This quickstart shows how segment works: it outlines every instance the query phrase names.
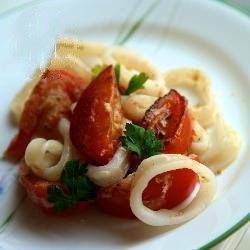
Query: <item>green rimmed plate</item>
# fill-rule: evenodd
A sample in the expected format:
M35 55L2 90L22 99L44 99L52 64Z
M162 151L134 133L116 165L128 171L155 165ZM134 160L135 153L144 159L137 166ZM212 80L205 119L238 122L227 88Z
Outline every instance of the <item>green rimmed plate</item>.
M32 74L35 69L46 62L57 38L61 36L67 36L109 43L117 43L135 49L148 57L162 70L183 66L197 67L203 69L212 79L214 91L227 121L238 130L244 141L239 157L218 179L218 197L205 212L186 224L173 228L152 228L138 223L115 219L95 212L70 218L51 218L41 213L27 199L20 205L12 220L6 220L23 196L21 192L15 192L21 188L16 185L16 170L1 160L0 220L5 225L0 234L0 246L5 249L51 248L70 249L126 248L137 249L186 249L191 249L214 245L237 228L240 222L248 220L250 202L248 198L250 170L246 167L249 163L249 107L248 92L250 88L250 74L249 70L250 60L250 25L248 17L220 3L209 1L120 1L96 1L61 1L39 1L0 17L0 31L1 43L0 50L1 116L0 127L2 132L0 150L3 151L14 132L7 119L9 102L18 89Z

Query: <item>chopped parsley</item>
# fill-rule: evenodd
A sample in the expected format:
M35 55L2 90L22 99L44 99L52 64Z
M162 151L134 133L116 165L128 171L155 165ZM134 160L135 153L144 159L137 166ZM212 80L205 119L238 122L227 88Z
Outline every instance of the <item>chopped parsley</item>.
M119 139L121 142L123 147L135 153L136 153L139 158L140 159L144 159L150 157L154 155L160 154L163 148L163 142L160 140L156 138L155 134L153 129L146 130L142 127L133 124L127 123L126 124L125 129L126 127L125 135L120 137Z
M87 170L86 165L80 165L79 160L72 160L67 162L61 176L60 182L62 186L52 184L48 186L47 193L48 191L48 201L54 204L54 208L58 213L66 209L75 205L80 201L86 201L95 199L96 195L95 188L95 184L91 182L89 178L86 176Z
M145 84L148 78L148 76L144 73L139 73L141 74L137 74L132 77L129 82L128 87L125 92L125 95L128 95L134 92L139 89L144 88L144 84Z
M120 84L121 69L121 65L120 64L116 64L114 68L116 80L118 88L119 91L121 95L128 95L134 92L139 89L144 88L144 85L148 79L148 76L144 73L140 73L133 76L130 80L127 88L126 91L123 90ZM106 64L102 65L98 64L92 68L92 79L95 79L107 66Z
M124 92L120 85L120 64L117 64L115 67L115 72L118 88L121 95L128 95L134 92L139 89L144 88L144 85L148 78L148 76L144 73L137 74L132 77L129 82L128 87Z

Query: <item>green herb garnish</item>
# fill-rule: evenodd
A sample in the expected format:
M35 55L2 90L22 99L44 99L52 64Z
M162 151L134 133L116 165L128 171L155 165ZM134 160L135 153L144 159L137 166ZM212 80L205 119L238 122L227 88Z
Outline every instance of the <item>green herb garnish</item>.
M118 86L119 86L120 82L120 68L121 68L120 64L116 64L114 69L115 71L115 75Z
M121 69L121 65L120 64L116 64L114 68L116 80L118 88L118 89L121 95L128 95L134 92L139 89L144 88L144 85L148 79L148 76L144 73L137 74L132 77L129 82L128 87L125 92L121 87L120 82ZM108 66L104 64L105 65L96 64L92 69L92 79L94 79Z
M58 185L49 185L47 190L48 194L48 201L54 204L54 208L58 213L72 206L76 205L79 201L83 201L92 200L96 197L95 186L86 175L87 171L86 165L80 165L79 160L72 160L67 162L61 176L60 182L65 188Z
M136 75L135 75L131 78L129 82L128 87L125 92L125 95L128 95L134 92L139 89L144 88L144 85L148 78L148 77L145 73L141 73Z
M140 159L144 159L150 157L154 155L160 154L163 148L163 142L160 140L156 138L153 128L146 131L145 129L139 126L130 123L126 123L126 127L125 136L121 136L119 139L121 142L123 147L137 154Z
M124 92L120 84L120 72L121 68L120 64L116 64L114 69L115 71L115 75L118 88L119 91L121 95L124 95Z

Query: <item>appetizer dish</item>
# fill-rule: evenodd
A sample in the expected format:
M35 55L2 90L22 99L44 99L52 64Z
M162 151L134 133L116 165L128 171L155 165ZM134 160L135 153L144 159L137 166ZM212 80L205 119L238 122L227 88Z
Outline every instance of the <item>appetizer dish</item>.
M157 226L175 225L187 221L201 213L213 200L216 194L216 176L236 158L240 147L240 137L223 119L212 93L209 79L200 69L181 68L162 73L149 61L140 55L122 47L65 39L60 39L55 46L55 51L45 69L38 70L32 79L17 94L11 104L11 114L19 130L5 151L5 159L19 161L19 178L30 199L45 212L54 215L69 215L73 213L83 213L94 206L105 213L124 218L138 219L148 225Z

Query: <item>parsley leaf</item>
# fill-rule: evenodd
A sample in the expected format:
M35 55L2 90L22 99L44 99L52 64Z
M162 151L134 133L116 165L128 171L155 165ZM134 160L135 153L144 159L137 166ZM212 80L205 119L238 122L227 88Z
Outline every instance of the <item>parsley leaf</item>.
M76 204L80 201L93 200L96 196L95 190L95 186L89 179L86 175L87 169L85 165L80 165L79 160L72 160L67 162L61 176L60 182L67 190L58 185L49 185L47 190L48 194L48 201L54 204L55 210L59 212Z
M116 64L114 69L115 71L116 80L119 87L120 81L120 68L121 68L120 64Z
M91 69L92 75L92 79L94 79L108 66L104 64L103 65L99 64L98 64L96 65Z
M153 129L150 129L146 131L145 134L144 138L145 138L143 147L144 153L145 156L150 157L157 154L160 154L163 148L163 142L160 140L156 138L155 134Z
M152 129L145 131L145 129L139 126L133 124L127 123L126 122L126 127L125 136L122 136L118 139L122 142L122 146L131 151L136 153L140 159L144 159L154 155L158 154L162 151L163 147L163 143L161 140L157 139L153 130L154 129Z
M137 74L133 76L130 80L128 84L128 87L125 92L121 87L120 82L121 70L121 66L120 64L116 64L114 68L116 80L118 88L119 91L121 95L128 95L134 92L139 89L144 88L144 85L148 78L148 76L144 73ZM106 64L100 65L102 64L96 64L92 69L92 79L95 79L107 66Z
M60 187L56 185L49 185L48 188L47 193L48 191L48 201L54 204L54 209L58 212L62 211L69 207L74 205L78 201L72 197L68 195L66 195Z
M131 78L129 82L128 87L125 92L125 95L128 95L134 92L139 89L144 88L144 85L148 78L148 77L145 73L141 73L136 75L135 75Z
M121 70L121 66L120 64L116 64L114 68L116 80L118 88L119 91L121 95L128 95L134 92L139 89L144 88L144 85L148 79L148 76L144 73L137 74L133 76L130 80L128 84L128 87L125 92L121 87L120 82ZM96 64L92 69L92 79L95 79L107 66L106 64L100 65L102 64Z
M121 95L124 95L124 92L122 88L121 87L120 83L120 79L121 65L120 64L116 64L114 69L115 71L115 75L118 88L119 91Z

